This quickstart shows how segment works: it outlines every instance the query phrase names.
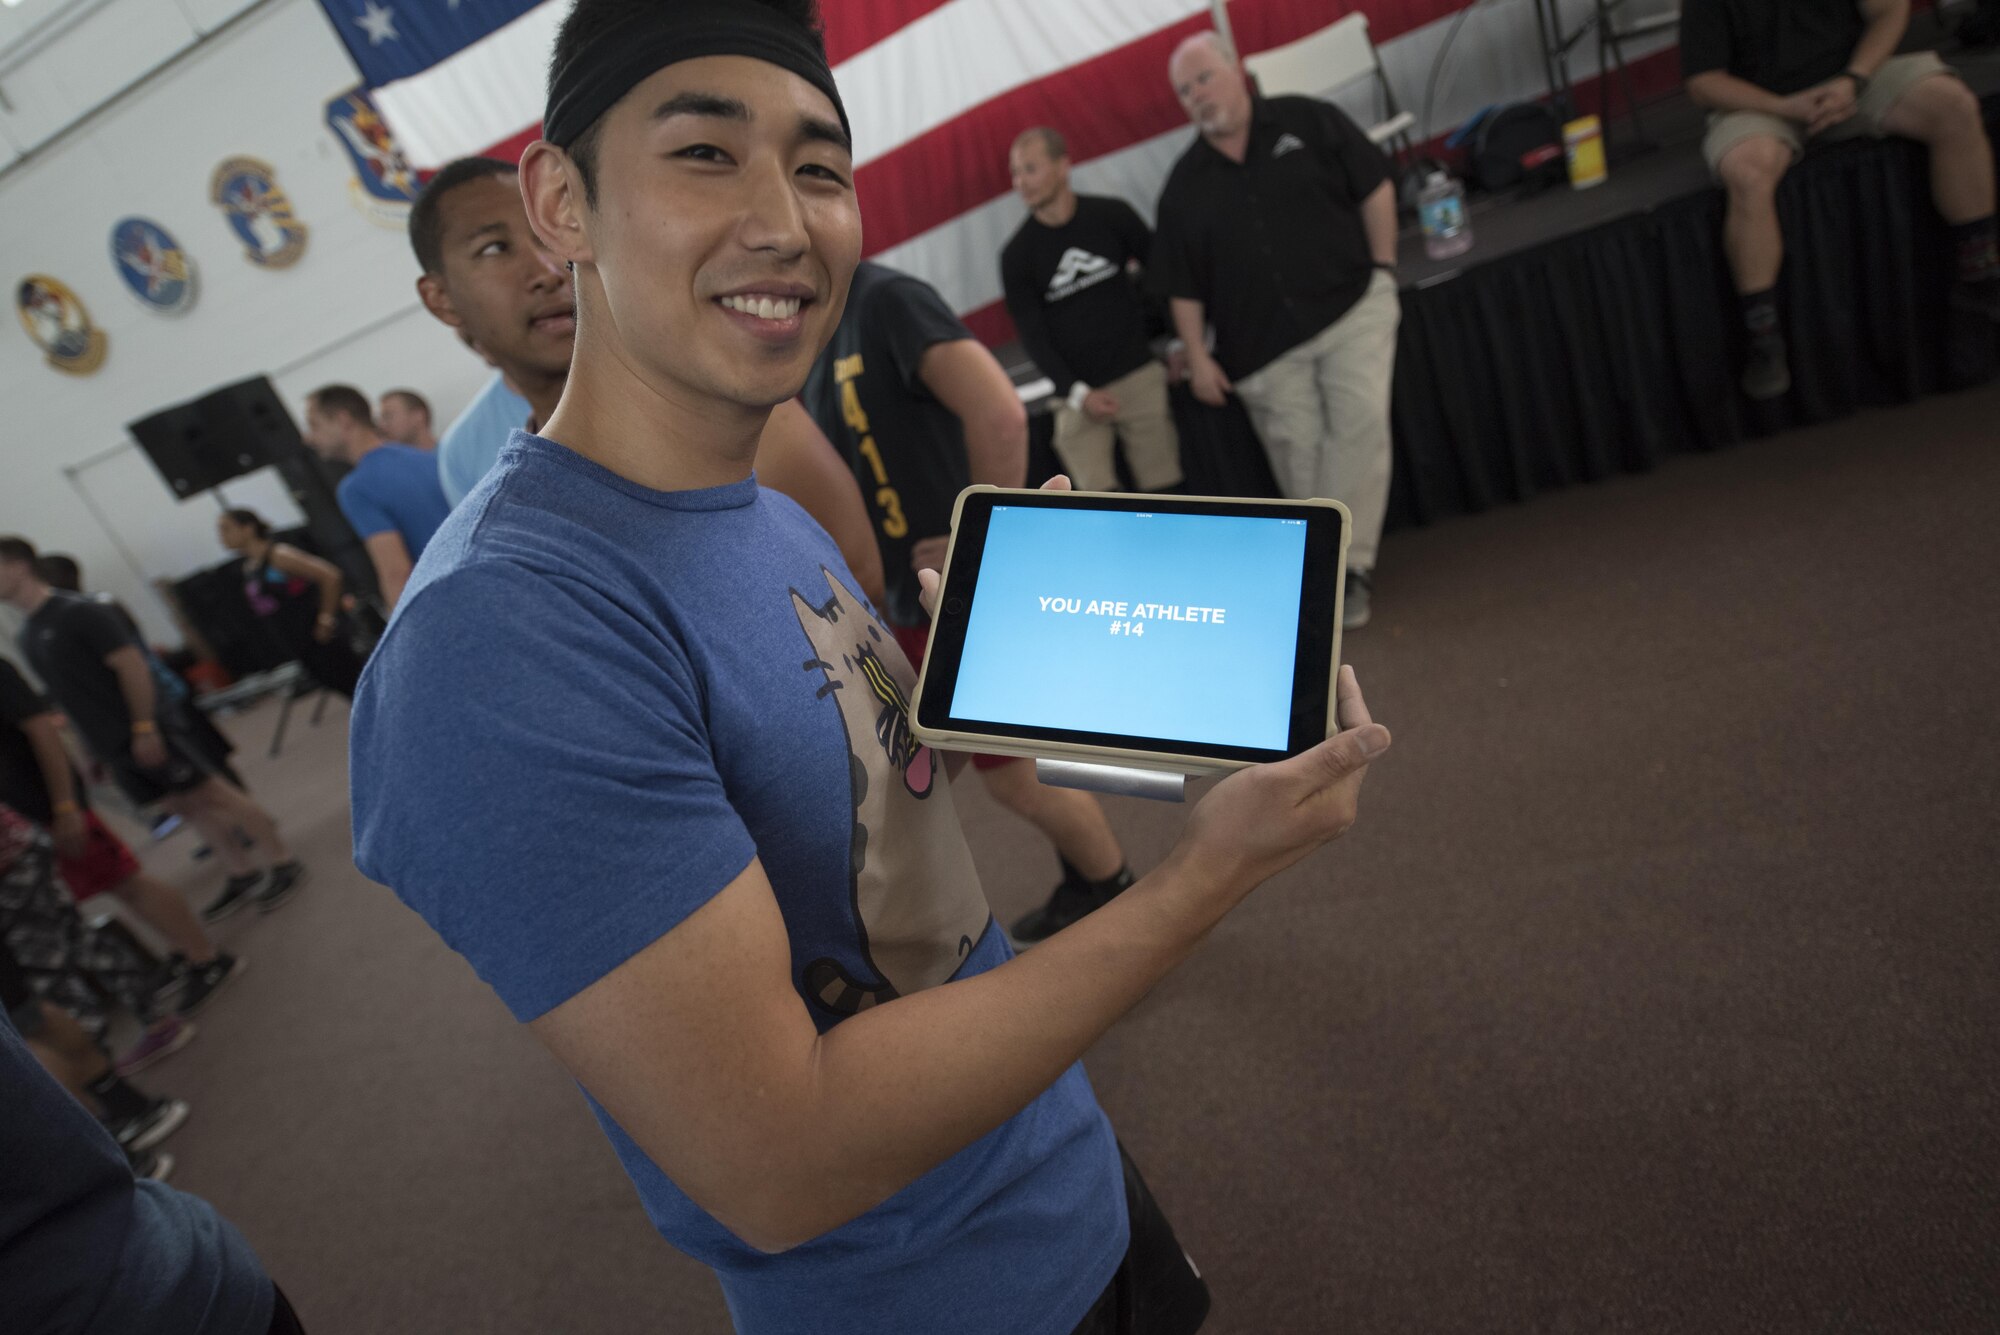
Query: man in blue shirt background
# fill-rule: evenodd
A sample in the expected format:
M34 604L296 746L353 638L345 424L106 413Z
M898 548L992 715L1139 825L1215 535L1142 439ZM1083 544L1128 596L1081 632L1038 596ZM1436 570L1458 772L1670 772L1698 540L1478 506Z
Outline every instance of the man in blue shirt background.
M350 385L329 385L313 392L307 399L305 439L321 456L346 462L352 470L336 490L341 509L369 552L385 608L394 609L415 563L450 510L439 479L436 454L387 440L375 423L367 398Z

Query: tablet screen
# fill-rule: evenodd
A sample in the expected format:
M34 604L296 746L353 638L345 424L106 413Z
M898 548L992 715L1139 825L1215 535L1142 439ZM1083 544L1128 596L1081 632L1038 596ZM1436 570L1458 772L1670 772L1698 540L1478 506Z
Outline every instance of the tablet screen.
M1262 760L1290 753L1324 735L1325 687L1332 651L1330 587L1338 587L1339 512L1270 504L1185 501L1163 497L1065 500L1000 494L967 498L925 684L921 723L939 729ZM1301 635L1318 618L1326 623L1325 634Z

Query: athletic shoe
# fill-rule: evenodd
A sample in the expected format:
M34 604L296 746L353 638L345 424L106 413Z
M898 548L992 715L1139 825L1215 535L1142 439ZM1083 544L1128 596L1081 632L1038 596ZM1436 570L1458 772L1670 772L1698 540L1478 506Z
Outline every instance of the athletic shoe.
M162 961L149 998L150 1008L153 1013L176 1007L180 996L184 994L186 980L191 967L190 963L184 953L175 951Z
M295 892L305 877L306 870L302 864L295 859L275 866L271 869L269 883L257 897L259 912L268 913L276 909Z
M192 966L188 969L180 1002L177 1009L180 1016L190 1016L203 1007L220 987L241 973L245 965L241 959L226 953L220 953L206 965Z
M158 1097L145 1111L119 1122L107 1123L107 1127L128 1154L138 1154L149 1150L180 1128L189 1115L189 1105L183 1100Z
M1742 380L1743 393L1753 400L1762 401L1774 399L1786 393L1791 385L1785 340L1781 334L1773 332L1750 337Z
M163 1023L148 1030L115 1064L115 1069L120 1078L126 1078L179 1051L191 1042L197 1031L193 1024L182 1020L177 1016L170 1016Z
M163 1183L169 1179L175 1167L175 1159L171 1154L161 1151L151 1151L127 1156L135 1178L143 1178Z
M228 878L221 892L202 911L203 922L212 923L223 920L241 908L246 900L265 878L264 873L254 872Z
M1355 630L1367 625L1371 615L1372 572L1350 569L1346 573L1343 602L1342 630Z
M2000 323L2000 276L1976 282L1956 282L1951 286L1950 303L1954 308Z
M1109 888L1094 887L1078 879L1067 878L1056 886L1046 904L1016 922L1008 935L1019 949L1028 947L1083 918L1108 902L1133 882L1132 874L1127 868L1109 883Z

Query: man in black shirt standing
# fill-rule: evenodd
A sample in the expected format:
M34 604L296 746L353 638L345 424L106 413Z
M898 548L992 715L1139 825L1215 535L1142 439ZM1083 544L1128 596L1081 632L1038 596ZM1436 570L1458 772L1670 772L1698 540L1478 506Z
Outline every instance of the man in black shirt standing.
M1790 373L1774 294L1784 252L1774 193L1809 138L1900 135L1928 145L1934 202L1952 231L1958 269L1952 304L2000 320L2000 254L1996 254L1994 168L1976 97L1932 52L1894 55L1908 24L1909 0L1688 0L1681 10L1681 66L1689 98L1711 113L1703 150L1709 166L1728 192L1723 242L1740 298L1749 345L1742 386L1751 399L1773 399L1790 389Z
M918 570L942 567L956 496L971 483L1018 487L1026 481L1026 415L1004 369L927 283L873 262L862 262L854 275L840 325L808 376L801 399L826 435L849 461L875 523L888 590L884 616L913 665L922 666L930 619L919 601ZM996 800L1046 834L1057 850L1065 876L1046 904L1014 925L1010 934L1021 945L1038 941L1088 914L1131 884L1133 876L1098 801L1086 792L1040 785L1032 765L1009 757L976 755L972 762Z
M1131 278L1149 260L1152 232L1124 200L1077 194L1070 186L1067 144L1057 130L1039 126L1018 136L1009 155L1013 186L1031 211L1003 250L1001 265L1006 304L1027 353L1058 388L1053 447L1078 490L1115 490L1114 449L1122 437L1132 474L1141 492L1163 492L1182 482L1177 434L1171 418L1165 369L1150 352L1144 303Z
M0 537L0 597L27 615L19 637L24 657L94 754L136 804L160 804L198 829L230 874L221 893L202 913L211 922L229 914L255 890L261 910L274 909L296 890L306 870L290 856L270 814L220 774L221 762L191 725L182 704L160 692L141 646L115 611L86 597L54 590L39 576L34 546L17 537Z
M1182 42L1168 69L1176 92L1201 134L1176 163L1161 194L1154 268L1171 301L1175 329L1187 345L1193 393L1217 407L1232 390L1243 400L1286 497L1340 499L1353 515L1344 623L1350 630L1365 624L1391 472L1389 405L1400 306L1395 281L1396 205L1386 157L1342 112L1317 98L1256 96L1244 70L1211 31ZM1214 326L1213 352L1204 339L1204 323Z

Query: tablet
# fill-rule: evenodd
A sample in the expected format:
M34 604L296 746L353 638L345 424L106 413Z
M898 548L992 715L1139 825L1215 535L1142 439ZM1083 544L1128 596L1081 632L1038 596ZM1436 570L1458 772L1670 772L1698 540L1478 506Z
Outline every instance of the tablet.
M1340 503L1012 490L980 486L959 495L936 614L912 712L917 740L939 748L1093 762L1209 775L1299 753L1331 733L1349 514Z

